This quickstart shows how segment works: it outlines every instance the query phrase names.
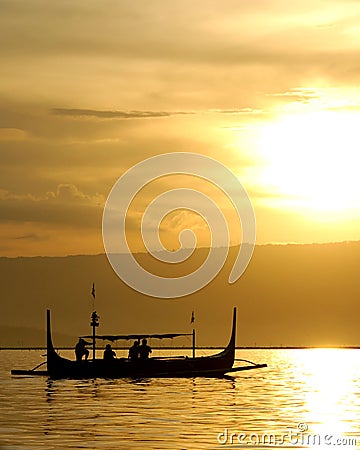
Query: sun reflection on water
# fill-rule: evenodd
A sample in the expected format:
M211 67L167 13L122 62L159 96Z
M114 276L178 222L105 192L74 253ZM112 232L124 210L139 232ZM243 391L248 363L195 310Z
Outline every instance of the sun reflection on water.
M294 369L303 374L304 422L308 428L304 431L309 437L309 443L315 443L314 448L329 448L329 446L340 446L340 441L348 448L355 448L349 437L356 437L359 432L359 423L347 420L359 407L359 366L358 362L359 354L357 350L325 349L313 349L311 350L299 351L290 356L297 358L294 362ZM354 357L349 359L349 352L353 352Z

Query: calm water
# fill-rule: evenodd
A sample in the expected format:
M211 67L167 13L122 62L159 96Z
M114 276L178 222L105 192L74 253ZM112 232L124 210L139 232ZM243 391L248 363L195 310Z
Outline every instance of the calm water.
M312 350L285 350L239 351L237 357L268 363L269 368L239 373L228 379L147 379L136 381L127 380L51 381L44 377L10 377L10 368L31 368L43 359L40 351L0 351L0 449L46 449L182 449L265 448L269 441L283 448L313 447L318 449L336 447L351 449L360 446L360 350Z

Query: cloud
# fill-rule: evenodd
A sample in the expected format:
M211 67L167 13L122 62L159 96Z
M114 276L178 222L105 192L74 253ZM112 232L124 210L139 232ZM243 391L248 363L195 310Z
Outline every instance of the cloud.
M305 88L299 87L293 88L283 92L269 93L265 96L281 99L286 103L298 105L317 110L337 111L358 112L360 109L360 97L357 89L350 86L345 87L321 87L315 88L309 87Z
M47 238L41 235L34 233L29 233L27 234L19 235L12 238L13 239L23 241L21 240L28 241L42 241L47 240Z
M54 108L50 111L55 115L77 117L93 117L103 119L128 119L151 118L156 118L167 117L175 115L179 115L192 114L191 112L177 112L155 111L110 111L102 110L80 109Z
M259 164L254 146L258 126L282 113L315 108L357 110L359 102L352 92L344 104L343 87L352 86L357 92L360 79L358 67L359 11L353 2L331 0L325 5L321 0L257 0L253 2L202 0L191 2L180 0L149 2L145 0L99 2L78 0L59 2L43 0L3 0L1 4L0 37L3 47L0 57L2 70L0 92L0 187L6 189L0 197L0 220L13 222L2 225L12 230L16 224L34 221L33 227L13 231L13 235L25 236L38 231L37 224L42 223L46 230L55 224L63 224L69 234L74 233L76 242L85 226L91 234L101 222L101 197L97 198L95 192L106 194L119 176L135 163L155 154L177 151L192 151L213 156L237 171L240 178ZM330 102L318 87L339 87L338 101ZM20 247L26 240L10 241Z
M85 228L100 227L102 212L105 199L102 195L97 194L93 195L86 194L82 192L73 184L59 184L56 190L48 192L44 195L40 196L36 196L32 194L22 194L22 195L11 193L6 190L0 190L0 221L5 222L13 221L19 223L34 222L46 224L54 224L71 227L83 227Z
M359 113L360 111L360 104L356 105L346 104L342 104L344 105L331 107L325 108L330 111L342 112L346 112Z
M320 99L321 94L319 89L315 88L307 88L298 87L282 92L268 93L267 96L272 97L280 97L288 99L290 101L295 101L300 102L307 103L312 100L316 99Z
M357 65L357 25L359 17L350 2L330 2L324 12L323 2L264 0L249 3L227 0L220 3L215 1L200 1L190 5L181 1L160 2L150 5L145 2L118 2L86 4L78 0L58 4L37 0L31 1L3 2L0 20L0 38L5 44L0 61L6 70L2 77L3 90L18 99L43 99L47 109L61 105L51 110L55 123L34 129L35 136L62 134L68 135L87 131L73 129L75 122L79 128L88 124L86 120L57 122L70 117L103 119L97 122L98 126L120 125L119 121L105 119L130 119L159 118L190 111L205 111L216 107L225 114L256 114L267 108L270 100L264 92L287 92L299 101L307 101L307 94L290 91L291 87L318 81L340 85L350 82L359 86L359 71ZM233 108L240 101L251 108ZM122 120L123 126L131 126L131 120ZM20 20L22 27L14 27ZM330 28L323 24L333 24Z
M200 215L188 210L175 210L173 213L165 217L161 224L161 231L170 232L178 235L182 230L186 229L199 230L203 231L203 230L208 228L205 221Z
M4 43L2 62L7 69L5 75L6 91L21 96L30 93L33 100L39 92L42 98L61 98L65 107L71 101L84 106L84 111L107 112L103 105L115 105L115 110L109 112L117 114L116 105L131 105L130 113L145 112L169 110L169 106L182 110L187 101L191 110L195 101L222 104L214 101L239 95L251 97L271 89L287 89L300 81L311 79L343 78L359 80L356 49L358 14L350 2L330 2L325 9L322 1L270 1L242 2L227 0L222 2L202 1L189 5L182 1L160 2L150 5L145 2L111 2L111 8L105 3L91 2L91 6L78 0L57 4L36 0L30 6L27 1L3 2L0 20L0 37ZM149 102L157 98L161 100L161 105ZM174 96L180 104L173 105ZM22 27L14 27L20 20ZM324 27L324 23L337 26Z
M0 141L13 141L24 140L26 137L26 133L24 130L17 128L0 127Z
M218 109L210 110L210 112L215 113L233 115L255 115L264 114L265 110L248 107L243 107L245 108L235 109Z

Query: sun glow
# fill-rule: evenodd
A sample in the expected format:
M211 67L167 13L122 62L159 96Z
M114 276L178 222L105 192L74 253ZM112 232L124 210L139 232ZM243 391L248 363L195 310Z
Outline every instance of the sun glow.
M262 127L259 136L258 145L264 164L261 178L262 183L274 194L273 206L290 207L325 213L350 212L358 208L360 204L360 183L359 179L360 153L360 135L359 131L360 114L328 110L308 113L289 115Z

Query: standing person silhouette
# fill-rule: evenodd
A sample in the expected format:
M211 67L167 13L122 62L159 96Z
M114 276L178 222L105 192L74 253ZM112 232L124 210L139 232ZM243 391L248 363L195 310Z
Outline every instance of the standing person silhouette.
M139 347L139 352L140 360L147 360L149 357L150 353L152 353L152 350L150 346L148 344L147 346L147 341L146 339L142 339L142 343Z
M135 341L131 347L129 349L128 357L130 360L135 362L136 361L139 359L139 341Z

